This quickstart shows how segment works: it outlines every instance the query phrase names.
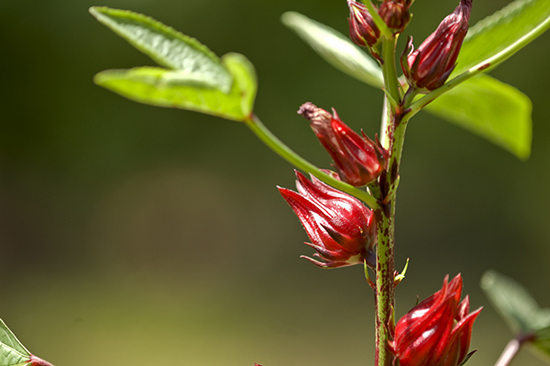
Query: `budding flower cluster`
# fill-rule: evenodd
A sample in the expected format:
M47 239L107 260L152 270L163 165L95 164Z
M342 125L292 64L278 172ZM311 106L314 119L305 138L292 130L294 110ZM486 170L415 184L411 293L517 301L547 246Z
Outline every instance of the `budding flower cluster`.
M388 152L382 147L378 141L374 141L367 137L363 132L361 137L345 124L338 116L333 109L333 115L309 102L302 105L298 112L300 114L310 121L310 125L322 144L331 156L341 179L347 183L357 187L366 185L376 179L385 168L387 164L388 156Z
M457 58L464 39L468 30L468 25L472 4L472 0L462 0L453 13L444 18L434 33L427 38L415 52L412 42L412 38L410 38L406 50L407 54L404 53L401 59L401 63L403 71L411 86L421 90L435 90L444 84L455 67Z
M467 358L473 325L482 308L469 314L469 296L460 302L462 287L462 279L459 273L450 283L445 277L442 289L418 304L399 320L396 326L394 340L390 345L394 354L398 358L400 366L458 366Z
M365 46L372 47L377 44L380 37L380 32L366 6L359 2L352 0L348 0L348 6L350 10L349 27L350 25L350 37L354 43L360 46ZM411 16L409 12L409 8L413 0L384 0L377 11L380 16L386 25L396 33L402 32L409 23Z
M373 213L357 199L325 184L314 177L309 180L301 173L296 172L297 179L296 184L298 192L279 187L280 193L298 216L312 243L304 243L317 251L313 256L321 259L322 261L303 256L318 267L325 268L334 268L362 263L366 260L369 265L374 265L374 256L373 249L376 239L376 225Z

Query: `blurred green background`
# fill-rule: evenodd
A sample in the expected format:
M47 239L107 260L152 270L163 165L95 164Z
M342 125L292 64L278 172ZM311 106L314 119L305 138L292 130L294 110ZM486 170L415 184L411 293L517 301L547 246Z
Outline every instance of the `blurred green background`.
M91 83L94 73L104 70L154 64L90 16L86 9L95 4L143 12L205 43L219 55L232 51L243 53L255 64L260 83L255 111L282 140L316 164L328 168L331 162L296 109L307 100L325 108L335 107L345 122L372 135L378 130L382 93L332 69L278 21L282 12L293 9L346 33L348 12L345 0L264 1L240 0L111 0L107 4L80 0L0 0L1 79L0 188L0 315L32 352L60 366L175 364L199 366L224 365L358 365L373 364L373 299L359 266L323 272L297 257L312 251L301 243L307 239L298 221L274 186L294 187L293 168L263 146L243 125L187 111L157 108L133 103ZM486 306L475 326L472 347L480 349L468 365L491 365L511 335L477 286L483 271L494 268L526 284L543 306L550 306L549 278L550 274L550 124L548 52L550 35L545 34L491 74L523 91L533 99L534 138L532 156L526 163L474 135L427 114L418 115L409 126L402 169L397 218L397 265L400 269L410 256L409 274L397 291L398 316L439 288L445 275L462 272L473 307ZM457 4L456 0L417 0L412 9L415 16L406 34L414 34L417 46ZM507 0L475 1L471 25L505 5ZM540 360L524 351L514 365L544 365Z

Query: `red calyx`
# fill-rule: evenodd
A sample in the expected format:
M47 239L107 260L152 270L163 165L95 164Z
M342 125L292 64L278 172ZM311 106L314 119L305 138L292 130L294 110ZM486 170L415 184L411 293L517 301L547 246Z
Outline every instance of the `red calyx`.
M333 110L333 115L309 102L301 106L298 112L310 121L310 125L324 147L331 156L340 177L345 182L357 187L366 185L376 179L386 167L388 158L388 152L382 147L378 141L374 141L367 137L363 132L361 137L345 124L338 116L335 110Z
M313 248L316 252L313 256L319 258L320 261L307 257L302 256L320 268L334 268L363 263L365 259L369 264L373 264L373 250L376 240L376 226L373 213L357 199L349 195L329 186L313 177L309 181L302 173L296 172L297 179L296 184L298 192L279 187L280 193L298 216L311 241L305 244Z
M482 308L468 314L469 310L469 296L460 302L462 287L462 279L459 273L449 284L447 275L445 278L442 289L415 306L404 316L398 322L395 329L395 336L391 346L395 355L399 360L400 366L457 366L465 359L468 353L473 325Z

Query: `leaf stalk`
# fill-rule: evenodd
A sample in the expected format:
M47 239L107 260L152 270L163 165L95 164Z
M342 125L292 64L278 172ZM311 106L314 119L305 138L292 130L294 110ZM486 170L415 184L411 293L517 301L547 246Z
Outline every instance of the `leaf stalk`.
M361 200L372 209L375 210L380 207L376 199L364 190L358 189L323 172L317 167L300 156L281 141L270 131L266 127L257 116L252 115L243 121L256 136L272 150L297 168L314 176L329 185L353 196Z

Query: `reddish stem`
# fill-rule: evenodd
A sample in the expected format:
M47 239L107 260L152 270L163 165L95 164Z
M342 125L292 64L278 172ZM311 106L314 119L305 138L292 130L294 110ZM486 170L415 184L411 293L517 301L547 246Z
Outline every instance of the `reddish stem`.
M534 340L535 336L534 334L521 334L514 338L508 343L500 357L496 362L495 366L508 366L516 355L520 349L522 345L526 342Z

